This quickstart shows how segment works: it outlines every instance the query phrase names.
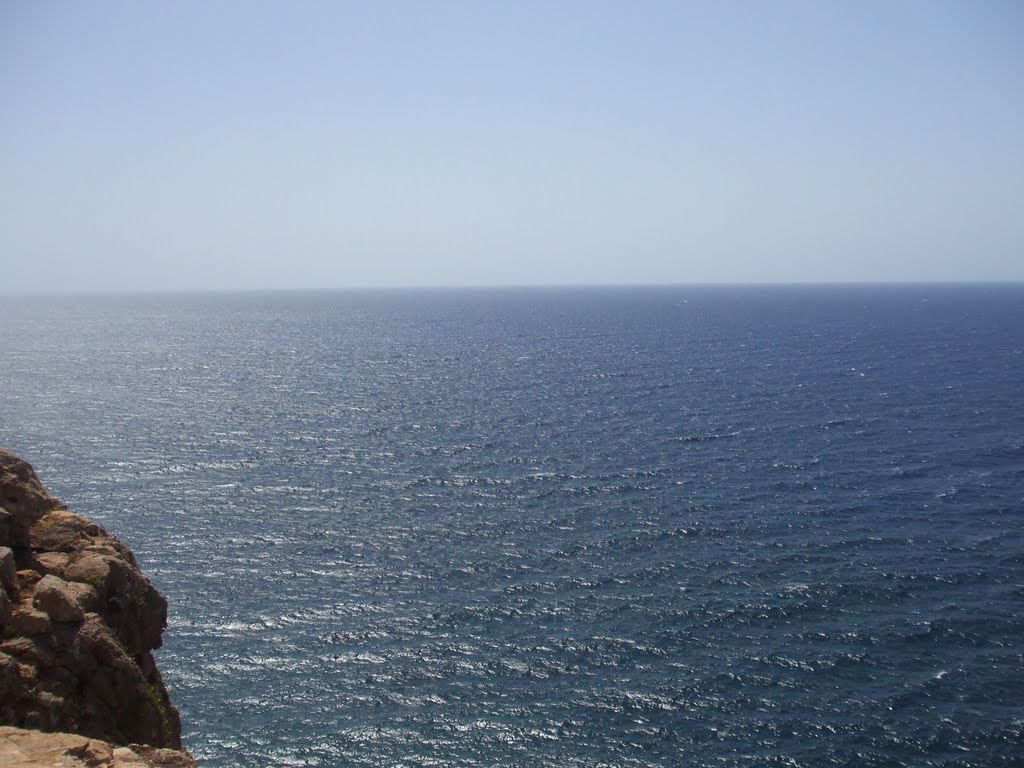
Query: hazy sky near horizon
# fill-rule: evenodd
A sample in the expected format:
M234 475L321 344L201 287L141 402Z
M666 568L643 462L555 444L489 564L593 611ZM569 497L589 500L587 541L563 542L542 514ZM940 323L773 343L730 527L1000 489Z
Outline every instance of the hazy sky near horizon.
M201 290L433 285L958 280L1024 280L1024 4L1016 0L844 2L520 0L513 2L177 2L4 2L0 16L0 292L90 290Z

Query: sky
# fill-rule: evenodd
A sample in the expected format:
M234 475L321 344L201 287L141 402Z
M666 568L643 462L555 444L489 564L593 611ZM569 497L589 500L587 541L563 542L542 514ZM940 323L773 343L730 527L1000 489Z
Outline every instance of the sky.
M629 0L290 2L179 0L172 2L47 2L0 0L0 292L321 289L410 286L1024 280L1024 4L1017 0L802 2L791 0Z

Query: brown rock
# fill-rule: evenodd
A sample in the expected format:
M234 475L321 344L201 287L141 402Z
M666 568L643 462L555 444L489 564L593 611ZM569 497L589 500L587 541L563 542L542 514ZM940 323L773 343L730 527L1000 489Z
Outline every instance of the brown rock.
M0 765L21 768L198 768L189 754L182 750L159 749L144 745L117 746L105 741L67 733L44 733L12 727L2 726L0 730Z
M66 589L85 613L98 613L100 609L99 597L96 588L89 584L68 581Z
M68 580L89 584L96 589L100 600L105 603L104 616L128 649L134 653L140 654L159 647L162 643L161 633L166 623L167 606L165 601L135 566L119 558L106 554L98 554L90 551L77 558L64 569L65 576Z
M12 636L31 636L48 633L52 630L50 618L46 613L35 608L29 603L23 603L14 609L6 625L4 634Z
M28 464L0 448L0 622L0 724L78 733L80 751L61 758L96 765L153 765L160 747L180 748L180 719L170 700L150 651L159 646L167 615L167 603L141 572L131 551L96 524L70 513L60 501L49 496ZM118 763L117 753L85 745L103 742L115 745L146 744ZM19 765L0 757L0 765Z
M35 570L30 568L20 568L17 572L19 592L21 591L34 588L35 584L42 578L42 574Z
M91 551L87 551L66 566L64 570L64 577L70 581L80 582L92 584L100 591L105 590L110 574L110 567L107 561L116 560L116 556L99 554Z
M51 620L59 622L79 622L84 620L85 613L79 604L75 592L69 589L69 583L53 575L47 575L36 585L32 605L48 614Z
M39 552L33 558L33 563L34 569L44 575L50 574L62 577L71 557L68 553L60 552Z
M11 545L13 516L6 508L0 505L0 546L8 547Z
M17 566L13 551L8 547L4 546L0 548L0 586L9 596L14 597L16 596L18 589Z
M174 750L163 748L156 748L145 745L133 744L128 749L135 753L147 768L196 768L190 755L182 750Z
M31 465L5 450L0 449L0 505L8 515L4 518L7 540L4 545L16 550L28 546L30 529L42 516L51 511L63 508L63 504L56 499L48 495L38 479Z
M18 664L16 660L5 652L0 651L0 700L4 700L16 684L19 675Z
M80 758L89 766L97 766L110 765L114 759L114 748L109 744L105 742L93 740L87 740L82 744L67 748L65 754Z

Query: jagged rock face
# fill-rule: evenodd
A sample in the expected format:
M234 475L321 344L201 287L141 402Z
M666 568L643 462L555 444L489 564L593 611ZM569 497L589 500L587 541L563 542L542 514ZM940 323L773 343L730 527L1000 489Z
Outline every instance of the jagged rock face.
M30 465L0 448L0 724L24 728L70 732L116 744L139 744L180 749L180 719L168 696L150 651L160 646L167 615L167 603L142 574L131 551L96 524L70 513L62 503L47 494Z

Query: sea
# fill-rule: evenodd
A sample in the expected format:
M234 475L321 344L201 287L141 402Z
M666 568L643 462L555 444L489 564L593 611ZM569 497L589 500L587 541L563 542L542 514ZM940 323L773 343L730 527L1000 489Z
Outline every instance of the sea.
M0 300L0 442L33 463L49 491L129 544L171 608L158 663L183 718L185 745L205 768L287 766L403 768L647 768L657 766L1022 766L1024 751L1024 285L920 285L702 286L34 296Z

